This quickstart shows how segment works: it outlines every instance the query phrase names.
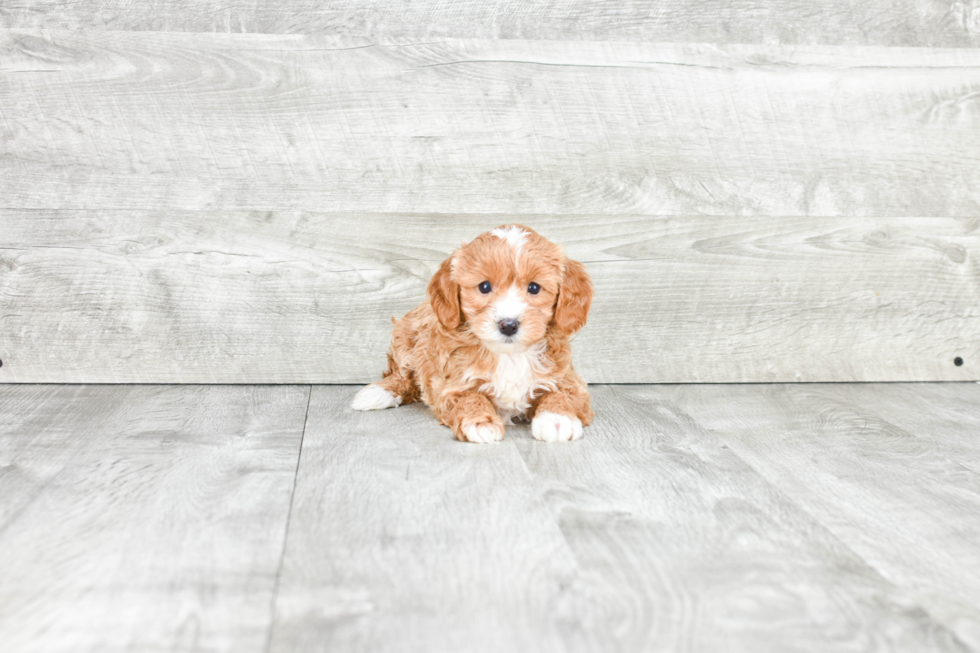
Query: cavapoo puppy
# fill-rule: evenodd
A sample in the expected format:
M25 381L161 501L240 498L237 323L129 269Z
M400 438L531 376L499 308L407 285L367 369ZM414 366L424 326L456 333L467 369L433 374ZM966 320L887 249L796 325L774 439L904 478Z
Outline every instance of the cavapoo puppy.
M573 369L569 340L586 322L593 295L592 283L583 265L565 257L561 248L525 226L506 225L485 233L457 249L440 267L428 284L428 299L394 324L386 372L381 380L358 391L351 406L357 410L383 409L421 400L431 407L442 424L449 426L458 440L480 443L502 441L506 422L531 420L533 438L547 442L576 440L594 417L586 384Z

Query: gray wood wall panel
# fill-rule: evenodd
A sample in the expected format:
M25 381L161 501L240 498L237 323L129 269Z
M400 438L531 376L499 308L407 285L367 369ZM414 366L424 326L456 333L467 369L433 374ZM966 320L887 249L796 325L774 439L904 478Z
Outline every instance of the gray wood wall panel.
M521 219L570 247L593 271L599 292L591 324L578 340L579 367L592 382L962 380L979 378L977 217L980 213L980 48L969 48L623 42L392 37L383 44L364 36L1 30L0 47L0 374L1 381L184 382L363 382L375 377L387 345L388 317L416 306L433 267L455 244L499 223Z
M97 3L67 3L62 0L4 2L0 27L63 29L248 32L357 35L379 39L395 37L430 38L450 37L636 41L933 46L980 45L980 5L974 0L868 0L860 3L843 0L708 0L669 0L655 3L639 0L554 0L534 2L511 0L427 0L393 4L386 0L317 0L243 1L216 3L197 0L167 0L147 3L124 0L103 0Z
M494 446L459 446L422 405L386 411L355 413L348 408L353 388L313 388L280 585L271 651L754 651L968 651L978 612L958 594L930 596L861 556L869 546L855 547L794 502L799 493L770 483L769 471L783 469L779 460L760 470L736 451L779 439L808 415L780 402L778 391L766 386L740 386L740 395L763 419L750 432L725 387L685 386L594 387L596 419L581 442L552 446L533 441L527 426L509 427L506 441ZM856 478L826 478L829 494L855 526L887 524L895 502L867 491L854 504L877 512L854 512L845 491L862 479L873 489L880 471L888 476L887 489L904 468L911 487L923 487L955 498L933 515L931 498L921 498L899 512L909 517L906 537L919 540L908 554L923 573L954 574L977 556L946 557L947 544L959 551L980 520L975 494L963 487L977 476L953 471L948 462L916 468L918 457L882 429L872 429L864 440L883 449ZM854 462L848 439L861 424L831 419L812 423L811 438L832 441L833 445L790 458L797 476ZM865 535L875 546L901 556L893 541L872 527ZM972 569L956 581L957 591L980 589ZM818 414L833 416L834 407L817 401ZM836 528L841 519L821 513ZM932 611L943 604L956 610Z
M4 651L19 653L158 651L264 651L271 626L275 582L284 545L289 508L310 388L294 387L139 386L5 386L0 391L0 639Z
M464 40L376 45L365 39L293 36L3 30L0 34L0 136L0 195L4 208L211 209L682 215L976 216L980 210L980 49L964 49Z
M565 246L569 255L588 264L598 289L590 321L575 344L577 366L590 382L681 382L969 380L980 376L980 220L945 218L688 217L665 219L642 216L462 216L277 212L7 211L0 212L0 382L275 382L330 383L371 381L384 369L392 315L401 315L422 301L429 277L454 246L508 219L517 219Z

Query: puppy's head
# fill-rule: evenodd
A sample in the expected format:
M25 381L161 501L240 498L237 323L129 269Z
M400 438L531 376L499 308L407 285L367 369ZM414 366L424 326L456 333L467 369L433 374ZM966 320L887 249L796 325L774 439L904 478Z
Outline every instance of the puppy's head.
M442 264L429 285L430 302L437 317L450 331L464 324L490 349L498 353L520 352L544 338L550 328L569 335L579 330L586 322L593 292L590 278L582 265L565 257L561 248L530 229L519 225L505 225L483 234L457 250Z

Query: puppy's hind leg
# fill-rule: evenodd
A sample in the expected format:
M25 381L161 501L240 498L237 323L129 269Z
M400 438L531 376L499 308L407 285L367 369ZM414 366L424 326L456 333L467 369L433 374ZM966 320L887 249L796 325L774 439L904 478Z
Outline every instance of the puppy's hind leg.
M383 409L419 401L419 390L414 378L414 373L410 370L398 367L389 353L389 366L381 381L367 385L356 394L351 405L353 409L362 411Z
M384 388L380 383L372 383L361 389L355 396L351 405L352 409L362 411L383 409L397 406L401 404L401 397Z

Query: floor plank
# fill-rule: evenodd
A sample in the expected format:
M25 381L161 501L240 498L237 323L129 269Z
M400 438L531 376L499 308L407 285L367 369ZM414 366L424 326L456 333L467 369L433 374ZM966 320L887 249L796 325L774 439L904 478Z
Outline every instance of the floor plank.
M19 653L147 651L263 651L267 641L275 579L280 559L309 391L305 387L155 386L18 386L0 385L0 639L4 651Z
M631 0L554 0L530 3L513 0L416 0L393 11L387 0L280 0L276 2L227 2L219 6L200 0L162 0L149 4L120 0L103 0L98 3L66 3L62 0L9 2L0 16L0 25L19 28L231 32L356 35L375 39L398 38L432 39L448 37L690 42L939 46L980 45L980 9L974 1L936 2L929 0L868 0L858 3L841 0L779 0L729 0L721 3L692 0L667 0L653 4Z
M567 577L574 563L530 473L513 443L487 447L457 446L450 433L418 404L394 411L353 414L348 407L354 388L314 387L281 582L272 651L496 651L553 650L560 645L560 633L554 624L538 624L537 619L562 597L561 579Z
M980 489L980 475L977 470L977 422L980 417L980 386L973 384L943 386L885 385L870 387L831 384L814 386L719 386L707 389L678 387L669 393L670 399L705 426L709 433L748 462L758 473L806 511L938 621L975 650L980 650ZM969 434L949 422L968 420L974 427Z
M0 195L6 208L370 211L464 213L653 214L976 217L980 199L980 116L973 91L980 81L980 49L689 44L453 39L381 43L362 38L282 35L0 30L0 137Z
M847 386L847 398L865 412L900 430L903 437L911 436L924 441L924 445L973 472L980 473L980 400L976 385L967 383L952 384L898 384L888 387L885 393L876 384Z
M597 386L593 390L598 418L581 442L545 446L530 439L527 427L514 427L500 446L458 444L420 405L358 415L346 408L354 389L314 388L283 568L273 640L273 651L316 650L441 650L634 651L658 648L678 651L965 650L969 629L933 614L931 598L880 571L861 555L868 547L856 547L795 502L798 496L743 460L732 439L776 438L786 425L776 405L772 423L756 425L761 433L725 432L715 417L727 410L742 414L722 386ZM958 515L964 530L980 525L970 501L955 497L968 477L951 477L944 515ZM908 520L918 539L936 552L966 536L929 530L930 516ZM961 569L955 559L938 556L921 561L947 575ZM772 386L743 386L745 394L764 406ZM940 484L936 469L908 470L922 484ZM790 455L802 478L811 472L805 459ZM828 458L850 454L844 443L823 453ZM848 499L830 491L829 500L846 503ZM905 512L933 507L920 501Z
M564 246L569 256L586 263L597 287L592 312L575 345L576 367L589 382L931 381L980 379L980 279L974 262L980 258L980 221L974 218L854 218L685 216L666 219L644 216L534 216L134 211L0 211L0 360L0 382L188 382L367 383L385 368L393 315L400 316L423 301L430 276L459 243L509 220L525 223Z
M593 386L597 420L576 444L546 445L531 440L527 427L512 427L501 445L460 444L419 404L370 414L347 409L354 387L186 386L0 386L0 636L7 651L261 651L306 651L641 651L978 651L977 537L980 532L980 475L972 465L978 446L965 430L980 424L980 385L976 384ZM300 437L309 414L290 511Z

